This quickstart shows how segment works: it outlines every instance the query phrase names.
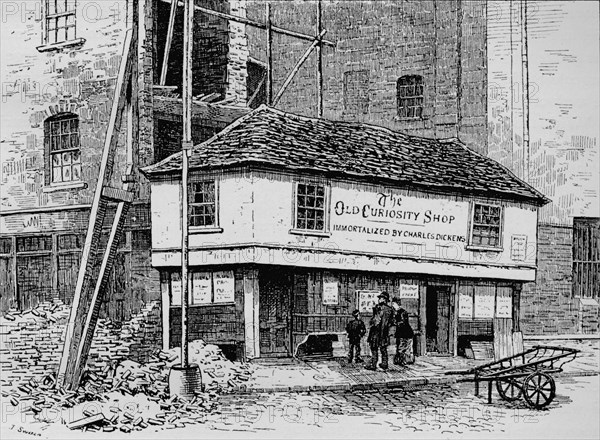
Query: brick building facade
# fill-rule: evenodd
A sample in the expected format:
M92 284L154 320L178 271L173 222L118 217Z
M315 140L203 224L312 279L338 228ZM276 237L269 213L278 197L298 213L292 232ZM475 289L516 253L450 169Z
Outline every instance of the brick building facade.
M2 50L3 109L2 118L0 230L0 290L2 311L9 307L27 308L44 299L57 296L68 302L73 291L95 183L128 16L139 28L138 56L139 146L140 166L152 164L179 150L181 136L180 59L183 8L179 8L165 88L159 86L171 2L160 0L142 0L135 20L127 1L93 2L77 1L75 34L70 35L65 23L54 22L50 28L44 2L20 2L16 10L3 6ZM522 107L515 94L521 75L520 66L521 36L517 20L519 1L398 1L323 2L322 21L326 39L336 42L336 48L323 47L323 106L325 119L366 122L414 135L435 138L457 137L469 147L500 162L524 179ZM264 101L266 49L266 31L196 12L193 134L195 143L204 141ZM588 185L590 170L579 171L569 164L583 158L597 161L598 138L568 126L569 145L562 145L560 114L555 127L543 118L541 101L532 102L532 114L537 111L531 138L531 169L544 171L531 176L530 183L555 201L540 212L547 226L540 227L540 251L562 241L566 250L572 215L597 215L597 194L587 190L583 199L568 183L573 181ZM148 301L160 299L159 273L150 267L150 217L148 185L141 175L134 210L129 216L105 310L114 319L124 319ZM523 327L542 332L568 332L587 329L569 310L578 310L580 300L566 294L573 268L556 252L538 254L541 269L535 286L524 284ZM316 57L313 53L299 70L277 107L303 115L316 116ZM272 20L275 25L311 35L317 33L316 4L309 2L271 2ZM309 43L276 32L273 37L273 89L276 93ZM77 119L80 157L67 150L67 161L53 165L47 143L73 133L47 134L62 121ZM197 5L265 22L265 2L197 0ZM539 43L545 38L543 19L556 19L535 2L528 2L538 22L531 29ZM540 320L539 308L553 310L558 289L566 295L557 329L552 318ZM556 281L550 267L565 269ZM46 279L51 280L51 288L35 289ZM53 181L53 171L71 173ZM66 31L64 45L56 29ZM558 89L553 82L543 90ZM544 72L543 66L536 66L535 72Z

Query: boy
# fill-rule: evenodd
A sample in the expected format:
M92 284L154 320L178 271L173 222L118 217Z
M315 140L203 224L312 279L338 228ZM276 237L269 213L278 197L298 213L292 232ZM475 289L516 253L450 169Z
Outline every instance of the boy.
M354 310L352 313L353 319L349 321L346 327L346 331L348 335L349 347L348 362L352 363L354 357L356 363L364 362L360 356L361 351L360 344L362 338L366 332L366 328L364 322L361 320L359 310Z

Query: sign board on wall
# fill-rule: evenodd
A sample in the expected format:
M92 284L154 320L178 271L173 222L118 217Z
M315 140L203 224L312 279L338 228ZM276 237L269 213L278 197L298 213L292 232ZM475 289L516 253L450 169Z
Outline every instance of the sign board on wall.
M527 235L511 235L511 260L516 261L526 261L527 241Z
M171 305L176 306L180 306L182 297L182 288L181 277L179 273L173 273L171 277Z
M358 290L357 293L357 298L358 310L362 313L372 313L374 307L377 303L377 296L382 292L378 290Z
M217 271L213 272L214 299L214 303L221 303L234 302L235 294L235 283L234 272L231 270L227 271Z
M473 297L470 293L460 292L459 297L459 318L463 318L472 319L473 317Z
M493 286L488 287L475 288L474 310L474 318L494 318L495 296L495 290Z
M339 292L338 281L333 277L325 277L323 280L323 284L322 301L323 305L339 305Z
M210 272L193 272L192 275L192 304L210 304L212 300L211 296L212 294L212 278Z
M405 299L418 299L419 297L419 285L417 284L400 284L399 289L399 297Z
M498 295L496 299L496 318L512 318L512 300L511 296L502 296Z
M340 237L362 245L366 251L372 246L379 252L387 252L395 255L414 256L422 256L425 249L428 255L437 259L449 259L454 260L464 255L464 249L467 242L467 231L469 207L469 202L460 202L437 198L406 196L392 190L382 192L368 191L349 191L345 189L333 187L331 199L331 230L332 238Z

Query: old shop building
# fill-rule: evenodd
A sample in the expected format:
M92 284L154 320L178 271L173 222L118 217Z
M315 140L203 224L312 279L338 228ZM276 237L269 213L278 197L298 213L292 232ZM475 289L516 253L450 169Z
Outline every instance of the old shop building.
M459 354L471 340L507 336L519 327L519 295L523 283L535 280L537 209L548 200L496 162L470 150L456 140L435 140L409 136L377 126L302 117L261 106L207 141L194 147L190 160L189 190L190 340L199 338L236 349L247 357L290 356L307 334L315 332L342 333L353 309L359 308L367 318L376 293L384 290L402 299L419 333L418 342L420 352ZM180 152L144 170L151 183L152 237L152 264L160 271L163 309L164 346L175 346L180 343L181 258L180 186L181 156Z

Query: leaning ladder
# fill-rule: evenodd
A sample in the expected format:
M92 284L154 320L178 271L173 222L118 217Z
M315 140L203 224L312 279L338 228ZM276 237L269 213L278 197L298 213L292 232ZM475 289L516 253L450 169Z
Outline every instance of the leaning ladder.
M137 88L135 78L137 67L137 37L134 25L126 34L122 58L116 85L109 123L107 129L97 185L94 195L72 306L66 331L63 352L58 373L57 386L73 390L78 387L88 356L101 305L113 264L128 210L134 198L134 176L137 159ZM122 187L110 186L119 135L124 117L127 117L127 169L122 179ZM101 240L109 203L116 203L116 209L106 244Z

